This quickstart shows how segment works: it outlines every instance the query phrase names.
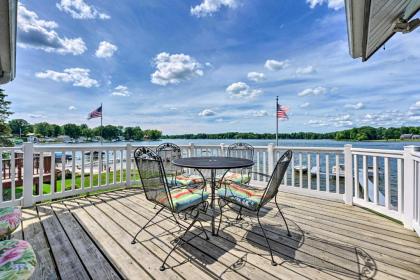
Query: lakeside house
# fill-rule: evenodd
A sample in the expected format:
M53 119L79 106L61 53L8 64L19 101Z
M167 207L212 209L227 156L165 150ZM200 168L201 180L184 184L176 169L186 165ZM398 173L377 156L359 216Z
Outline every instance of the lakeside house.
M420 135L414 134L402 134L400 137L401 140L411 140L420 139Z

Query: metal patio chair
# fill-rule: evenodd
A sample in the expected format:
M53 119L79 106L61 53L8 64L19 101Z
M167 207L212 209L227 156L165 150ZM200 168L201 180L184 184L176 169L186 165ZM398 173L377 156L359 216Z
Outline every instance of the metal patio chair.
M145 194L146 198L150 201L161 207L157 212L138 232L133 239L132 244L135 244L137 237L143 229L147 228L151 222L162 210L166 209L170 211L178 226L186 230L178 239L174 246L164 260L160 268L161 271L165 270L165 265L167 260L173 251L182 243L188 242L183 239L194 224L198 221L207 241L208 237L202 223L198 219L200 211L200 206L207 208L208 193L203 189L177 188L171 189L168 184L163 163L161 157L148 147L140 147L135 150L134 155L135 160ZM190 212L193 221L186 227L178 221L175 214L182 213Z
M272 250L264 229L260 221L260 210L269 202L274 198L275 204L286 226L288 236L291 236L287 222L277 202L277 195L279 187L287 170L289 164L292 158L292 150L287 150L278 161L271 176L256 172L250 172L269 178L266 188L260 188L248 185L235 183L227 184L218 190L220 213L220 218L217 232L219 232L223 214L223 207L230 203L234 204L240 207L240 212L243 208L257 213L257 219L269 248L273 266L278 265L274 260ZM221 204L225 201L225 205Z
M236 143L228 146L227 151L227 156L230 157L244 158L245 159L253 160L254 156L254 148L252 145L245 143ZM232 182L245 184L249 183L251 178L250 173L252 171L252 167L248 168L244 168L231 172L227 172L224 177L224 181L228 182Z
M201 175L195 174L187 174L183 168L174 165L172 162L174 159L178 159L182 157L181 148L175 144L171 143L164 143L159 145L156 149L156 153L161 157L165 170L167 177L168 182L170 187L193 187L201 187L199 186L205 187L205 182Z

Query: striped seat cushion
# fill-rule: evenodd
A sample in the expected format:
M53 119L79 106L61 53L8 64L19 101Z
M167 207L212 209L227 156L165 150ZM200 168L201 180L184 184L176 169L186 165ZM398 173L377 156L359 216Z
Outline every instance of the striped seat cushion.
M227 172L223 179L223 182L224 184L233 182L237 184L245 184L249 183L251 178L250 177L247 172L242 173L244 174L233 172Z
M176 176L175 177L175 184L178 185L184 186L188 186L196 184L202 184L204 181L202 177L198 175L178 175Z
M208 192L197 189L179 188L171 189L170 194L171 192L171 197L173 204L175 212L179 212L193 206L200 204L208 199ZM167 193L163 193L156 198L156 201L170 208L170 203L166 194Z
M21 221L21 215L22 217L21 211L19 207L7 207L5 208L1 208L0 211L0 239L4 239L5 238L14 231L19 225Z
M6 240L4 241L0 241L0 279L13 280L18 280L29 279L33 273L35 269L37 262L35 254L31 246L27 241L21 240Z
M223 187L218 190L218 194L221 198L229 201L243 206L250 209L255 210L260 203L264 193L265 189L246 188L239 185L235 183L232 183L227 186Z

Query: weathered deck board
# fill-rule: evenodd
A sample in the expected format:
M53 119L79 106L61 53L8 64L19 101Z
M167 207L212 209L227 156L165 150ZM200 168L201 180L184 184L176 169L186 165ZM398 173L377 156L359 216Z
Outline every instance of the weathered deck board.
M139 236L137 244L132 245L131 240L140 227L157 211L139 189L126 189L42 205L32 209L24 209L21 230L14 233L14 238L23 238L29 241L35 249L39 264L32 279L148 279L341 279L365 279L367 275L377 279L420 279L420 239L401 225L360 208L348 206L337 202L287 193L280 193L278 198L292 232L292 237L287 236L285 227L273 203L268 204L262 220L279 266L273 267L265 240L253 214L247 212L243 221L235 221L236 213L226 207L222 229L218 238L210 235L209 215L201 214L205 228L211 239L206 241L198 223L186 238L193 238L188 244L184 244L172 254L167 263L170 268L162 272L158 270L162 261L173 245L173 240L181 234L171 214L165 211L156 218L157 223L144 230ZM188 218L184 225L192 220Z

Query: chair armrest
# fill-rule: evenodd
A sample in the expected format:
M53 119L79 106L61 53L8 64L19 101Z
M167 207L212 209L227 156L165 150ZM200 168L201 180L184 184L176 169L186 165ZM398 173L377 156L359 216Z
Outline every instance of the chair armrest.
M267 174L259 172L249 172L250 175L253 174L259 175L265 177L270 178L271 176Z

